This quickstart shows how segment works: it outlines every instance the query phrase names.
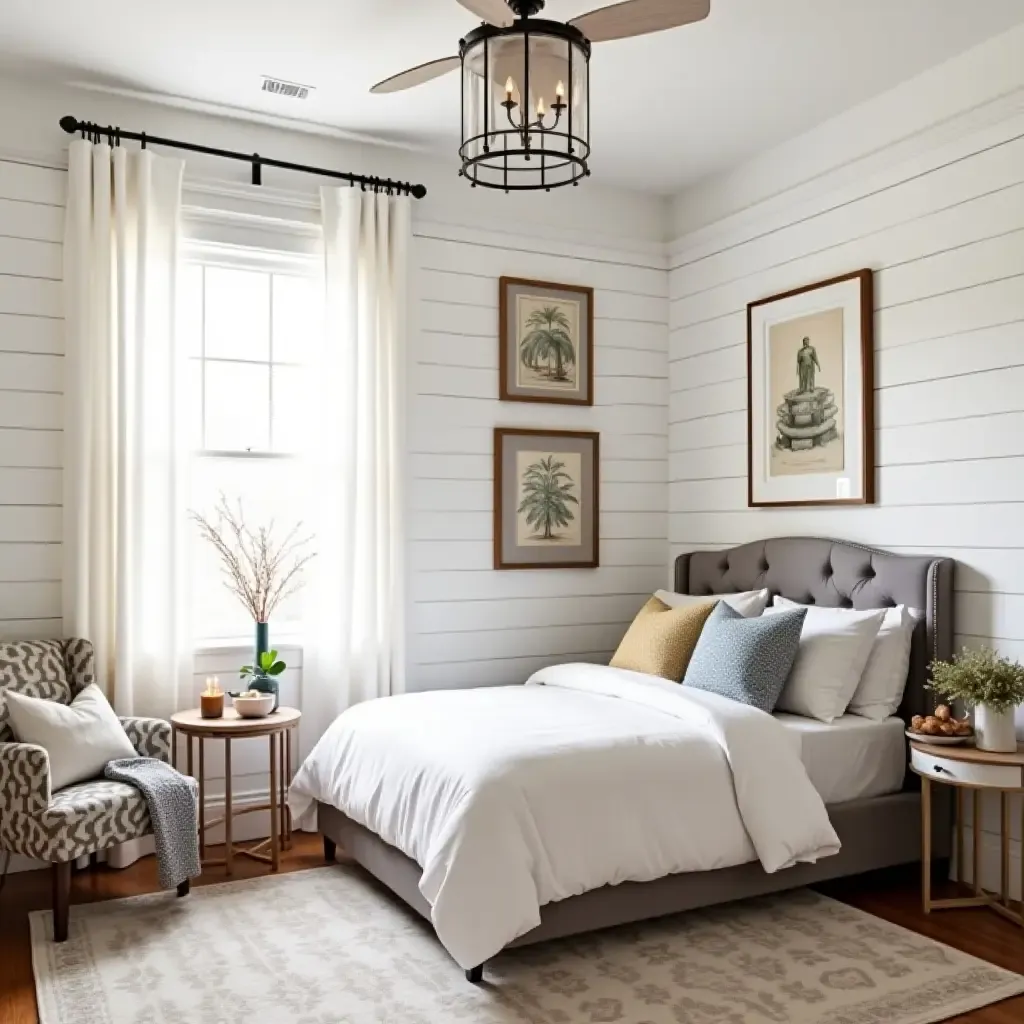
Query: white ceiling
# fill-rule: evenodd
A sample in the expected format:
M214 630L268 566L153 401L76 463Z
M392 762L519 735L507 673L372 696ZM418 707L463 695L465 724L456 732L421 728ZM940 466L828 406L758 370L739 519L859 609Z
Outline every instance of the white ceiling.
M596 179L666 194L792 136L1024 20L1024 0L713 0L711 18L697 25L645 37L596 45L592 63L593 168ZM457 52L458 37L474 25L474 17L449 0L105 0L2 0L0 7L0 67L62 75L67 79L222 104L249 111L290 117L434 151L454 161L459 121L459 81L456 73L407 93L370 97L369 85L406 67ZM316 86L311 98L300 103L260 92L262 74ZM548 0L546 16L565 20L601 4L600 0Z

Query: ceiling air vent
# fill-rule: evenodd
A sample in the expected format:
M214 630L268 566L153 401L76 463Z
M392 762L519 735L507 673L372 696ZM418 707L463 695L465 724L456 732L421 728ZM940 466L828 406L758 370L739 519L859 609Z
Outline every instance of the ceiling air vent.
M287 98L291 98L303 100L307 98L313 87L285 81L265 76L262 82L262 91Z

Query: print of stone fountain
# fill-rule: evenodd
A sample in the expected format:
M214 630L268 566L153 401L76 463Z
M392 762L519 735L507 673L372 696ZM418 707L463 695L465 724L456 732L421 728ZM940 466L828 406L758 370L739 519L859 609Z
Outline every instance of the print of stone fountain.
M833 391L824 387L815 386L815 370L820 370L817 353L808 338L804 338L802 348L798 351L797 362L799 384L798 389L785 393L782 404L777 408L777 429L776 448L797 451L802 451L824 446L839 437L837 423L838 409Z

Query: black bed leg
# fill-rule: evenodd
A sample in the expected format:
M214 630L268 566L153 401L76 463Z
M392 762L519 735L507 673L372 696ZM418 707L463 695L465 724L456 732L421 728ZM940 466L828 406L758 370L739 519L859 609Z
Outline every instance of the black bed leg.
M480 984L483 979L483 963L473 968L465 971L466 980L473 984Z
M176 889L177 897L182 898L190 894L190 880L186 879L177 885Z
M336 859L336 845L335 841L324 835L323 840L324 859L328 862L334 862Z

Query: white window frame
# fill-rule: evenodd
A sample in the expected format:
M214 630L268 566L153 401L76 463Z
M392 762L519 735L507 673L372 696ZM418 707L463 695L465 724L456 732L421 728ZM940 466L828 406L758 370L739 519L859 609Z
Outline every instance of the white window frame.
M319 253L312 251L286 251L210 240L206 238L192 237L185 242L181 255L181 266L195 265L238 270L256 270L270 274L285 274L314 278L320 263ZM191 459L236 459L240 461L285 462L295 463L301 457L294 453L268 450L256 451L232 449L220 450L205 447L206 389L206 372L201 374L201 393L199 397L203 447L191 448L189 454ZM270 366L269 400L268 411L270 418L268 441L273 444L274 403L273 370L274 365L299 366L294 362L273 360L273 290L271 286L269 314L271 322L269 360L235 360L212 356L212 361L245 363ZM236 652L251 649L252 637L226 636L222 637L197 637L194 646L197 653ZM279 649L302 649L302 632L283 629L273 639ZM205 322L206 284L204 277L201 313L202 336L199 356L188 354L188 361L206 361L206 326Z

